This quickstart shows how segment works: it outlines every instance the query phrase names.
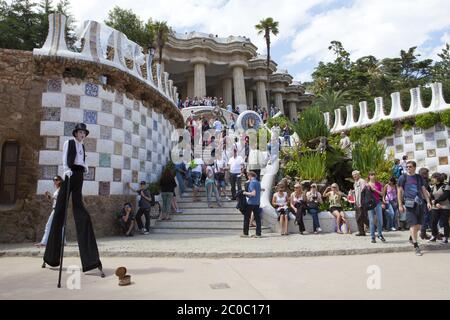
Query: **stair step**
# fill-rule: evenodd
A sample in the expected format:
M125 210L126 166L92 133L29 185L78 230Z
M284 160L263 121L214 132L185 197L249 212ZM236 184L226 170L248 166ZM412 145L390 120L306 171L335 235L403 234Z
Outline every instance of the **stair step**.
M216 229L210 228L204 229L206 228L160 228L156 226L151 228L151 233L158 234L233 234L240 235L242 232L242 226L239 228ZM262 227L262 233L271 233L270 229L266 227ZM253 234L255 229L251 228L249 232Z
M188 207L190 208L184 208L183 211L182 215L186 214L207 215L218 215L216 214L223 215L237 215L242 216L242 215L239 210L232 208L194 208Z
M183 222L189 221L192 222L202 222L206 221L223 222L238 222L242 223L243 219L243 215L233 214L208 214L210 215L202 214L177 214L170 217L172 217L172 221Z
M206 199L205 201L195 202L178 202L178 206L182 209L199 208L213 210L226 208L227 209L232 209L237 210L236 207L236 201L226 201L222 202L222 208L217 208L217 204L213 202L213 204L214 208L208 208L208 205Z
M177 200L178 204L179 203L193 202L193 201L192 197L178 197ZM207 201L207 196L205 195L199 195L198 197L201 201L206 203ZM215 197L213 195L211 198L211 201L215 201ZM230 202L226 200L222 202ZM234 203L237 201L233 201Z
M189 229L193 228L216 229L241 229L243 226L243 221L229 221L225 222L217 221L181 221L171 220L169 221L159 221L155 224L155 228L174 228L178 229L183 228Z

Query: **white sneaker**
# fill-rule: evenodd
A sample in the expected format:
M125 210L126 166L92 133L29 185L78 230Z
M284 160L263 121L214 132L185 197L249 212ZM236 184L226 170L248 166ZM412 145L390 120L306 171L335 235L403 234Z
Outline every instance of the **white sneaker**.
M183 213L183 210L182 209L178 209L177 208L176 213Z
M315 230L319 233L322 232L322 229L320 227Z
M397 231L397 229L393 227L392 226L391 231Z
M147 235L149 235L149 233L150 232L146 231L142 234Z
M147 232L146 228L144 228L140 230L141 232L141 234L145 234Z

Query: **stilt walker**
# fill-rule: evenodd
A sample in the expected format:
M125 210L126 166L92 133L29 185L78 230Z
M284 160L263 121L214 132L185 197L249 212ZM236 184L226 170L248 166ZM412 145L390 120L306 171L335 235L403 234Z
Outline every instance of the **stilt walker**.
M60 288L60 281L63 259L64 237L67 214L68 201L71 193L72 197L73 212L82 267L82 271L85 272L98 268L101 274L101 278L105 276L102 270L102 265L99 256L97 244L91 221L90 216L83 203L82 198L83 174L89 170L86 164L86 155L83 141L89 134L85 124L78 123L72 133L74 138L65 142L63 148L63 164L65 181L64 181L57 199L53 220L44 256L44 262L53 267L60 266L60 272L58 286Z

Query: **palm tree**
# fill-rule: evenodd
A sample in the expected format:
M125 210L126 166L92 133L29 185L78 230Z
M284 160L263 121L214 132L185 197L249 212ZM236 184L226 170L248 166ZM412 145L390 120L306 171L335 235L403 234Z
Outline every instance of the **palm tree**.
M270 50L271 42L270 37L272 33L276 37L279 33L279 22L274 20L272 17L268 17L268 18L261 20L255 27L258 32L258 36L264 33L264 37L266 41L267 55L267 85L268 105L270 102L269 78L270 62Z
M169 36L172 32L172 29L168 26L166 21L155 21L152 26L153 31L156 39L156 44L159 50L159 64L163 63L162 62L162 57L163 49L168 40Z
M349 102L349 100L347 92L340 90L338 91L328 90L319 95L315 100L314 105L319 107L320 111L324 112L328 112L332 113L336 109L340 108Z

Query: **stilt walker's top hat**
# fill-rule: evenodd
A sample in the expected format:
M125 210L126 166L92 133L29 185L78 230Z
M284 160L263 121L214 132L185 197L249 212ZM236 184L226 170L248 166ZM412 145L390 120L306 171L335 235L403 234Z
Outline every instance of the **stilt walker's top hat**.
M72 130L72 134L75 138L75 133L80 130L85 131L86 135L86 138L89 134L89 131L87 129L86 124L82 123L77 123L73 131Z

